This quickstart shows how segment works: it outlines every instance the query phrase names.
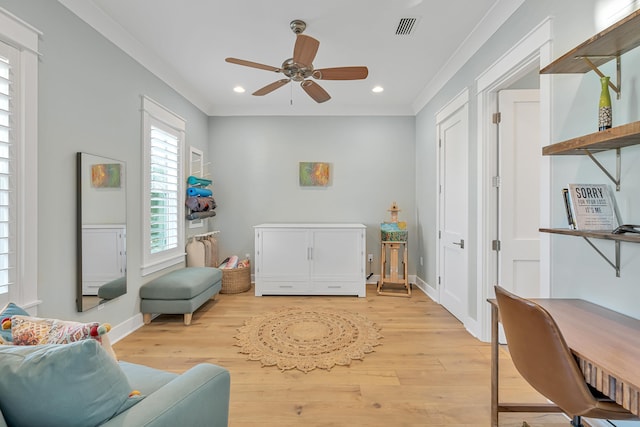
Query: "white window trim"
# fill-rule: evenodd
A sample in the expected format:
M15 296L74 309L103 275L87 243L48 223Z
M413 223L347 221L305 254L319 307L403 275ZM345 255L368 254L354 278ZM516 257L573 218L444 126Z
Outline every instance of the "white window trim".
M37 155L38 139L38 43L41 32L4 9L0 7L0 40L18 49L20 57L20 97L19 114L21 119L15 132L17 165L16 175L17 179L17 189L16 207L19 214L17 226L19 252L16 255L16 269L18 286L14 286L9 295L12 300L24 308L34 307L41 303L37 294L38 264L38 209L37 205L38 161Z
M150 133L152 121L158 121L178 132L179 136L178 186L179 184L178 194L185 194L183 166L185 153L185 139L186 121L179 116L148 97L142 95L142 121L143 173L143 193L142 222L143 226L142 237L142 258L141 275L145 276L185 261L184 239L185 222L184 203L178 203L178 243L176 248L151 255L150 246L150 196L150 185L149 181L150 167Z

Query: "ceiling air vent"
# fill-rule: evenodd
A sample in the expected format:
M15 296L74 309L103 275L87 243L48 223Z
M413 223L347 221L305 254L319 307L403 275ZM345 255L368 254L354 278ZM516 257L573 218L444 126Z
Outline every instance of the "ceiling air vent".
M411 35L415 28L419 18L411 17L413 18L401 18L398 23L395 34L398 35Z

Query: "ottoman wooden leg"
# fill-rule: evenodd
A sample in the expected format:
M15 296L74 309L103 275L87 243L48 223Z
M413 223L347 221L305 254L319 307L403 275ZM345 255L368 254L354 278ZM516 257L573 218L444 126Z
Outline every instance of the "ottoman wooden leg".
M185 313L184 316L184 324L187 326L191 324L192 317L192 313Z
M150 324L151 322L151 313L143 313L143 320L144 324Z

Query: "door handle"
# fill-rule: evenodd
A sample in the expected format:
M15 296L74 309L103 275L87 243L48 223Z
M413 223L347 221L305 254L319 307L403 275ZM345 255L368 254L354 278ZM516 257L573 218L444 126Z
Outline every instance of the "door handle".
M464 249L464 240L462 239L461 238L460 242L453 242L454 245L456 245L460 246L461 249Z

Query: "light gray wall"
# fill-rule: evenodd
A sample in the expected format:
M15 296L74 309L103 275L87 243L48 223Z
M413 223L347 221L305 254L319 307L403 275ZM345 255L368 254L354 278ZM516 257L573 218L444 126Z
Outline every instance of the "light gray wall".
M253 254L254 242L253 225L270 222L339 222L362 223L367 226L367 252L374 254L373 273L379 274L380 233L379 223L390 220L389 207L395 200L401 209L399 220L408 222L410 259L409 274L415 274L415 173L415 132L414 117L211 117L209 124L211 161L214 196L218 205L213 227L221 231L219 237L221 256ZM298 186L298 166L301 161L331 162L332 184L325 188Z
M425 266L418 269L418 275L431 284L435 284L436 210L436 141L435 114L466 86L470 92L470 159L476 159L478 147L476 128L477 117L475 79L548 16L552 16L553 38L553 58L558 57L603 29L597 23L602 16L612 14L603 7L613 3L599 0L568 0L560 2L551 0L527 0L521 7L416 116L417 214L418 256L425 256ZM640 245L622 243L622 277L616 279L613 271L582 239L555 235L552 238L551 280L553 297L581 297L640 318L640 309L636 302L640 294L637 278L640 272ZM597 131L597 113L600 85L596 75L592 72L586 74L552 76L552 139L549 144ZM570 183L609 183L607 179L587 157L552 157L552 184L549 190L553 196L552 226L567 227L560 189ZM616 195L625 223L640 223L640 166L640 147L623 149L622 190ZM614 126L640 119L638 108L640 66L640 49L636 49L623 57L623 99L613 101ZM475 239L479 225L476 219L475 209L477 198L475 182L478 178L477 164L470 161L469 234L470 243L469 286L470 296L469 307L470 317L475 318L477 282ZM613 242L597 241L597 245L613 259ZM613 153L598 155L608 167L615 168ZM609 64L602 69L606 74L614 75L613 64Z
M38 293L42 301L38 314L46 317L107 322L116 325L139 313L138 289L143 281L140 275L141 251L142 192L141 171L141 95L147 95L187 120L187 143L207 151L207 118L204 114L56 1L46 0L30 0L22 1L0 0L0 6L42 31L40 46L39 80L38 221L39 238ZM75 313L76 258L75 237L75 159L77 150L124 161L127 168L128 294L106 304L103 310Z

